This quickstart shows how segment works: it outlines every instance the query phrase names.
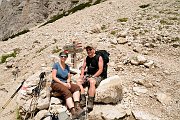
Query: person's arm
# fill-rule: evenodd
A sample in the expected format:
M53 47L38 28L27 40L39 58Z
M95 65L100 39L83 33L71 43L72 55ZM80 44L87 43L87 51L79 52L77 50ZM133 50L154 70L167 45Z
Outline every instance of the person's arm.
M69 72L68 75L67 83L69 90L71 87L71 74Z
M101 56L99 58L98 65L99 69L98 70L92 77L98 77L103 71L103 60Z
M65 84L56 77L57 71L58 70L54 69L52 71L52 78L55 82L60 83L64 85Z
M85 70L86 68L86 58L85 58L82 66L81 71L80 79L83 79Z
M69 72L68 75L67 83L70 83L71 81L71 74Z

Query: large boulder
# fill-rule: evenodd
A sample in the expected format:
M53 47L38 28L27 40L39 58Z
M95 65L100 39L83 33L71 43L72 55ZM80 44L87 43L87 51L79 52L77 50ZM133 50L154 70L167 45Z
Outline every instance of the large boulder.
M113 76L106 79L102 81L96 90L95 101L95 102L104 103L111 103L115 104L121 100L122 98L122 83L119 76L115 75L117 76Z
M126 111L123 109L122 108L120 104L116 105L95 105L92 112L89 113L89 119L92 120L96 120L94 119L101 120L114 120L124 118L122 117L126 116Z

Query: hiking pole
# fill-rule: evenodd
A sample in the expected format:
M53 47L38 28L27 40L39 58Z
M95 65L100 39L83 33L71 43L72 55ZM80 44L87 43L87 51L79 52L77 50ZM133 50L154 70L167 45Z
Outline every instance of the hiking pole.
M86 93L86 102L85 115L85 120L88 120L88 110L87 106L88 100L88 95Z
M24 79L22 83L21 81L21 84L18 88L10 98L1 108L0 113L3 111L13 98L18 92L22 86L25 81Z
M31 107L32 103L35 103L35 106L34 104L32 110L33 108L33 113L32 111L31 114L30 118L34 117L34 113L35 115L34 110L35 110L37 106L36 105L38 104L36 104L42 88L43 87L43 83L44 81L43 80L46 75L46 73L45 72L41 72L39 76L40 79L38 84L37 87L32 90L33 92L33 98L30 105L30 111L31 111Z

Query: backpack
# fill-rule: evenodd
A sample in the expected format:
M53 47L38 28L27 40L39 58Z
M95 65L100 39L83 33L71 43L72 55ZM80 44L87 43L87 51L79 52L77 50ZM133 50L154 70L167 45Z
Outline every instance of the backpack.
M109 57L110 53L109 53L105 50L99 50L94 53L102 57L103 61L103 70L102 75L103 73L104 78L107 78L107 67L108 67L107 63L109 63ZM99 57L98 56L97 61L99 61Z
M104 62L103 66L106 66L109 61L109 56L110 54L105 50L99 50L94 53L98 55L99 55L103 58L103 62Z

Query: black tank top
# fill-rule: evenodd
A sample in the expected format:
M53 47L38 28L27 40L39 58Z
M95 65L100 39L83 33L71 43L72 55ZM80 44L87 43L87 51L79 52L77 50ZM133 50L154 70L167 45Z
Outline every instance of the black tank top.
M93 75L97 72L99 68L98 63L99 59L99 55L96 54L95 56L91 58L88 56L86 58L87 74L92 75ZM107 69L105 72L103 67L103 71L100 75L101 77L106 78L107 78Z

